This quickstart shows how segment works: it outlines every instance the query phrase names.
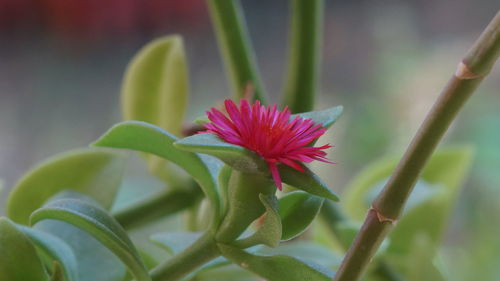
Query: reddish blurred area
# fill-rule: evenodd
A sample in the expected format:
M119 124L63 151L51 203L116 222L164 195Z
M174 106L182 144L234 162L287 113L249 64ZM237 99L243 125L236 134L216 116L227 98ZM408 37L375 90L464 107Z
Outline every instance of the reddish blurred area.
M0 34L8 34L31 33L38 31L67 39L76 39L88 42L105 40L109 36L116 38L126 37L130 38L143 32L152 33L156 31L180 27L184 30L197 28L206 22L205 1L197 0L108 0L104 1L100 0L0 0Z

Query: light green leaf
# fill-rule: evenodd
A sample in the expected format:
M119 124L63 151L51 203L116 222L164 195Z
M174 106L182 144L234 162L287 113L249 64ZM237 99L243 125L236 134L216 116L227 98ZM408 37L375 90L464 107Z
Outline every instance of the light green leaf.
M287 194L279 199L279 213L282 222L283 228L281 240L289 240L301 234L312 222L320 210L324 199L301 191L295 191Z
M213 134L198 134L177 141L173 144L178 148L189 151L208 154L216 157L235 169L248 173L258 173L270 176L268 165L262 158L255 153L243 147L225 142ZM305 172L300 172L285 165L279 165L278 167L283 182L305 191L331 200L338 201L337 195L308 168L304 166Z
M92 235L122 260L128 267L133 276L139 281L151 281L150 277L140 257L131 241L121 226L110 216L104 210L97 206L78 199L60 199L49 203L43 207L33 212L30 218L30 222L34 224L42 220L49 219L61 220L78 227Z
M253 272L269 281L302 281L306 280L323 281L330 281L333 277L333 272L322 267L304 262L296 258L284 255L266 256L260 256L251 254L243 250L222 244L218 244L219 248L223 256L224 256L241 267Z
M154 40L145 46L137 53L128 66L124 78L122 92L122 106L123 116L125 120L133 120L144 121L158 126L168 131L177 136L180 136L182 124L186 110L188 91L188 80L187 67L182 37L174 35Z
M7 215L14 221L21 224L28 224L29 216L33 211L42 206L47 199L64 189L70 189L87 195L95 199L106 208L110 207L115 197L117 190L121 183L122 174L125 162L124 154L114 151L92 148L94 149L81 149L68 152L57 155L47 160L24 175L15 186L10 195L7 202Z
M124 120L135 120L148 122L168 131L177 136L181 136L181 130L187 104L188 88L188 81L187 66L182 38L176 35L154 40L141 49L132 60L128 66L124 78L122 90L122 111ZM166 160L152 155L147 155L149 167L152 173L163 178L170 178L172 172L168 168Z
M259 197L266 210L264 222L262 224L256 232L250 236L240 240L235 241L234 245L240 248L247 248L259 244L263 244L273 248L278 246L282 236L282 226L280 216L278 212L278 204L276 196L273 194L267 195L259 194Z
M220 204L216 181L220 167L220 163L214 159L204 158L197 154L179 150L172 145L177 139L176 137L156 126L144 122L134 121L126 121L115 125L96 141L91 145L127 149L151 153L166 159L178 165L189 173L199 184L207 197L213 205L214 210L217 215L220 213Z
M75 256L71 248L61 239L53 235L31 228L19 225L19 229L45 254L52 260L55 262L54 267L57 262L58 269L60 269L63 277L61 280L72 281L78 280L78 264Z
M328 128L332 126L338 119L342 114L343 110L343 106L335 106L337 107L333 107L323 110L306 112L298 114L295 114L290 117L292 119L296 117L297 115L302 117L303 118L308 119L312 119L317 124L321 123L323 128Z
M201 237L202 233L198 232L165 232L163 233L159 233L153 234L150 238L151 241L166 250L171 254L174 255L180 252L188 247Z
M0 280L11 281L45 281L48 279L41 261L38 256L34 247L29 239L8 219L0 216Z

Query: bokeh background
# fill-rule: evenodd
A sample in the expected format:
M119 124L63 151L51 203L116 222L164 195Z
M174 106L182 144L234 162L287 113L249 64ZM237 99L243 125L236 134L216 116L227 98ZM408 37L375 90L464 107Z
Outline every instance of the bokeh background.
M9 190L24 172L37 163L56 153L87 145L120 119L120 91L122 76L127 63L139 48L154 38L174 33L184 36L190 68L190 101L188 120L202 115L205 109L230 95L228 85L205 4L203 0L0 0L0 177L5 187L0 196L0 214L4 214L4 203ZM333 167L318 167L326 180L340 192L348 185L350 179L371 162L389 153L403 151L439 92L455 69L460 59L500 7L498 0L342 1L326 0L322 67L321 94L317 103L319 109L334 105L344 104L345 114L330 133L330 140L335 146L330 158L339 163ZM455 250L451 269L456 268L461 280L476 280L473 272L482 271L484 280L500 280L500 241L500 224L498 218L500 210L500 67L498 64L466 106L445 138L444 144L473 144L476 150L473 167L456 206L445 240L445 246ZM242 0L262 76L271 100L279 102L286 66L288 23L288 0L258 1Z

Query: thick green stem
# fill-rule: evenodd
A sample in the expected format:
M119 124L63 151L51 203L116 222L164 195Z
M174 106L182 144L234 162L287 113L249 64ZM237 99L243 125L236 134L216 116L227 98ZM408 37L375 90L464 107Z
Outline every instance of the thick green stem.
M427 116L393 174L380 194L375 200L360 231L356 237L334 279L336 281L355 281L361 278L369 263L379 246L399 217L418 177L442 137L464 104L478 86L482 80L489 72L500 54L500 11L491 22L460 64L455 74L450 80Z
M173 281L180 280L199 267L211 260L220 256L220 254L212 233L206 233L188 248L168 261L155 267L150 273L153 281Z
M244 90L248 84L252 85L255 92L255 98L265 102L265 95L260 76L257 67L255 56L251 46L243 14L238 0L207 0L210 14L212 19L226 68L231 78L231 82L234 92L234 97L238 99L244 97Z
M286 81L284 95L284 105L288 105L292 112L298 113L312 110L314 107L314 101L317 90L321 44L324 0L293 0L292 5L292 9L289 58L288 75Z
M121 224L123 228L128 229L134 228L154 220L158 218L170 215L189 207L202 198L202 193L198 186L186 186L188 187L166 191L160 194L156 194L129 206L114 213L113 215L117 221Z

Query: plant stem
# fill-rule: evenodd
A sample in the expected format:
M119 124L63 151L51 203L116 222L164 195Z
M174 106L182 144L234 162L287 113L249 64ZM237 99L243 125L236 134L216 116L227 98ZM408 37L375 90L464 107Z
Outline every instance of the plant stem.
M173 281L180 280L199 267L211 260L220 256L219 250L213 237L212 233L207 232L189 247L179 254L154 268L150 273L153 281Z
M250 41L243 14L238 0L207 0L210 14L212 19L226 68L230 75L235 99L243 98L244 90L247 85L251 84L255 92L255 98L265 102L265 96L260 76L257 67L255 56L250 44Z
M361 229L355 239L335 277L334 281L355 281L361 278L374 254L387 234L399 217L418 177L435 148L461 108L491 69L500 54L500 11L490 23L459 65L456 73L450 80L440 95L421 126L385 187L374 201L372 206Z
M293 0L292 5L292 9L289 59L288 74L285 86L284 97L284 105L288 105L292 112L297 113L313 110L314 105L314 101L317 90L322 31L324 0Z
M203 194L197 186L186 186L186 187L169 190L159 194L155 194L147 198L118 211L113 214L116 220L121 224L124 229L130 229L145 224L158 218L173 214L188 207L193 205L197 201L201 199Z

